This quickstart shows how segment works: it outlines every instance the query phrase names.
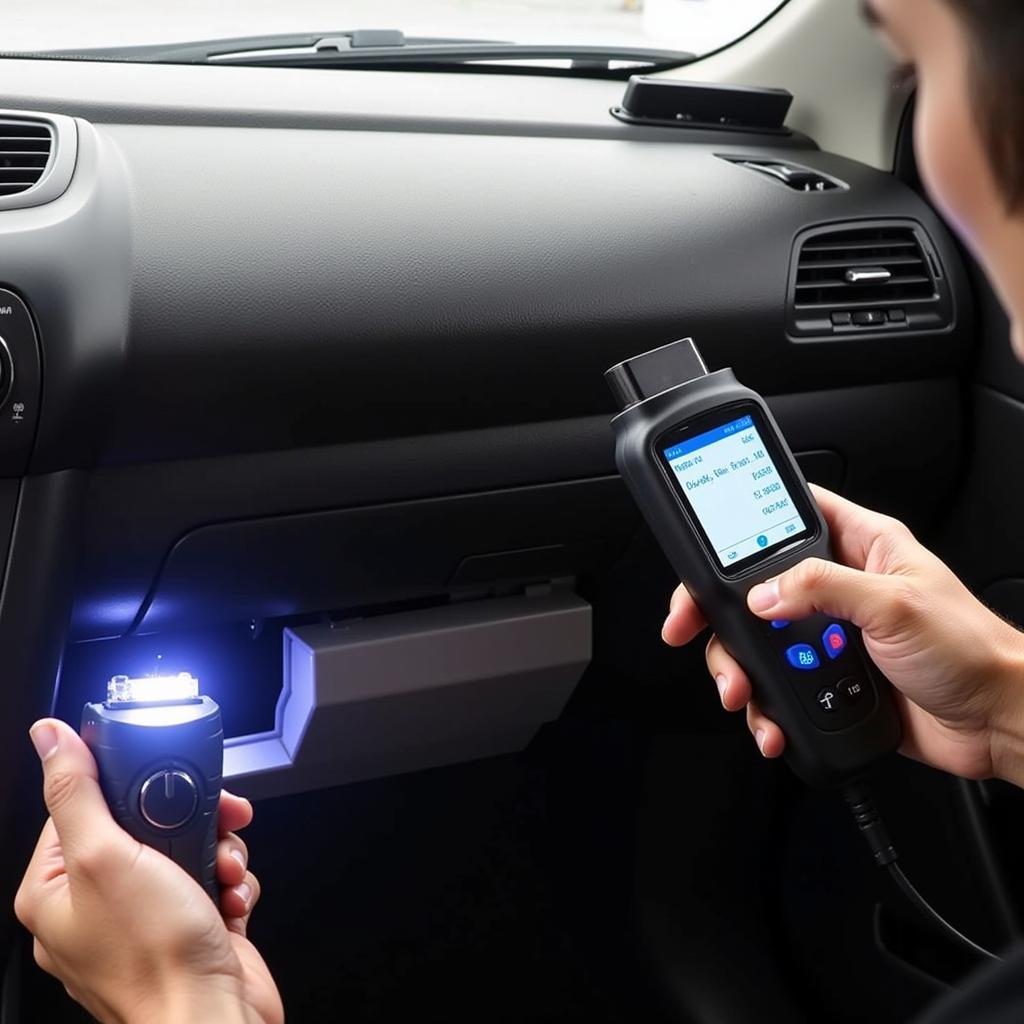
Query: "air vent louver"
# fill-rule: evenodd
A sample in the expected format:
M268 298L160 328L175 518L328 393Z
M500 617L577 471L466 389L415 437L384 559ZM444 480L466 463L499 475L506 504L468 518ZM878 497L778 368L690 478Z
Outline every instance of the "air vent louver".
M864 331L938 330L949 326L953 315L949 292L933 249L920 226L907 222L885 222L838 228L819 229L804 235L795 252L790 304L790 331L797 336L849 334Z
M0 211L37 207L53 201L63 194L70 186L77 160L79 131L92 131L88 124L65 115L20 110L0 109Z
M734 164L775 180L795 191L806 193L821 193L849 189L848 185L838 179L799 164L781 160L748 159L743 157L721 156L720 158Z
M36 185L45 173L53 151L53 130L48 124L30 121L0 120L0 196L9 196L24 192Z

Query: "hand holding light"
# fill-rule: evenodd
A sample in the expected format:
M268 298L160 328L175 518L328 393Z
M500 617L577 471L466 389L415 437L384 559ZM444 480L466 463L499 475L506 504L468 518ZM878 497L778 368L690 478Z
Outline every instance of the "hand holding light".
M34 954L39 965L62 981L73 996L101 1021L122 1024L205 1021L278 1023L284 1020L280 997L263 959L245 936L248 917L259 895L258 881L246 870L247 848L233 832L249 823L253 812L246 800L222 793L219 811L220 836L216 853L216 876L222 887L219 911L187 873L166 857L131 837L113 820L99 785L96 765L87 746L68 725L48 718L33 726L32 738L43 764L45 800L50 813L14 903L18 919L35 935Z
M214 869L217 835L216 817L223 766L223 734L219 706L209 698L199 695L199 682L188 673L132 678L119 674L108 681L106 702L85 704L80 733L96 759L101 789L117 822L136 839L166 854L200 883L215 902L219 896Z

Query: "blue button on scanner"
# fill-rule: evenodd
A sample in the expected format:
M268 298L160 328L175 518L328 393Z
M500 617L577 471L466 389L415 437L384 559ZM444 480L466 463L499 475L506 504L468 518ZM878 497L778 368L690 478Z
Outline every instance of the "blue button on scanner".
M822 636L822 645L828 657L833 660L839 657L845 649L848 643L846 634L842 627L838 624L834 623L827 627Z
M780 630L786 628L791 624L791 620L776 619L778 620L771 620L770 624L773 629Z
M787 661L796 669L806 671L820 668L820 661L817 653L811 645L803 643L790 646L786 651Z

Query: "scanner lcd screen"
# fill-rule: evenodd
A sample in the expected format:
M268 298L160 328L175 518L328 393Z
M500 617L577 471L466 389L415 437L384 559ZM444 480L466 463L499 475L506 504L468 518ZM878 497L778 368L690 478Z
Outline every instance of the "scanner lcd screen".
M763 556L807 534L807 524L752 414L744 414L689 436L682 437L661 451L667 467L702 529L721 566L727 570L759 560Z

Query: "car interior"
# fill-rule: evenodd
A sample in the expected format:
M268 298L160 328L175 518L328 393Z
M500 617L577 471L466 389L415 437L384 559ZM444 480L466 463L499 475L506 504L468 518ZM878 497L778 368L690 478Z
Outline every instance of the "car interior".
M1 1024L60 1024L90 1019L37 964L10 905L45 815L28 725L51 713L75 725L112 676L190 671L223 710L226 788L253 799L256 819L245 835L263 894L249 931L278 982L290 1021L582 1022L906 1021L963 978L972 962L927 926L870 860L837 794L805 787L783 763L760 759L741 716L723 713L704 665L704 642L669 650L659 636L676 578L616 472L606 368L659 345L692 336L707 361L764 395L808 479L905 521L990 607L1024 625L1024 482L1000 457L1024 434L1024 382L997 299L922 187L913 155L914 96L851 2L790 0L711 53L417 41L393 30L108 51L7 52L0 59L0 639L5 707L0 726ZM875 790L908 872L939 911L978 941L1002 949L1021 933L1024 796L1004 783L962 781L893 755L878 768ZM722 115L638 114L625 94L632 75L690 86ZM732 113L751 88L786 91L784 123Z

